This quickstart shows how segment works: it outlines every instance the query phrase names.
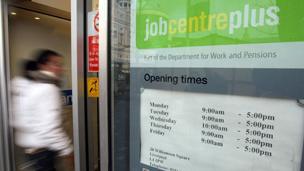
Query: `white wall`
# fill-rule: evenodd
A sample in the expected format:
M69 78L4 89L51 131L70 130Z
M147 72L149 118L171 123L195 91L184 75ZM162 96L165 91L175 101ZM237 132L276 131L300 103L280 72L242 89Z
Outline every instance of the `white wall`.
M32 2L40 3L41 4L55 8L69 12L70 12L70 0L32 0Z
M64 77L63 89L71 89L71 42L69 21L67 21L65 28L63 23L58 23L58 19L54 19L53 23L50 22L50 18L48 18L48 22L46 23L43 18L37 21L32 18L27 18L14 16L10 16L9 25L9 39L10 49L11 71L11 76L13 77L20 74L20 63L21 59L30 59L34 50L41 49L50 49L55 51L63 55L65 60L65 67L66 71ZM60 22L65 22L64 20Z

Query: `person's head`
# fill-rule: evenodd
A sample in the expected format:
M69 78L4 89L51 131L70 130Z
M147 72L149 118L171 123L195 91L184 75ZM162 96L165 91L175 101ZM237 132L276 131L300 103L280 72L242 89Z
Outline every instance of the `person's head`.
M63 58L61 55L54 51L50 50L40 50L37 54L36 60L39 71L40 70L51 72L55 74L55 75L59 77L62 74L63 70L62 64L63 62Z
M27 78L29 79L33 79L32 75L30 74L33 72L37 70L38 70L37 65L37 63L35 61L31 60L24 60L23 62L22 71L22 75Z

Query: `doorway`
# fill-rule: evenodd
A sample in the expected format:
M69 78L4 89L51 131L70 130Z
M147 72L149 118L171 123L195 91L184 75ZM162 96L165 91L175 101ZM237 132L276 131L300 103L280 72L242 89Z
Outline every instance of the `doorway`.
M8 22L8 41L9 63L9 80L21 75L21 65L24 60L29 60L33 58L33 53L40 49L49 49L57 52L63 56L64 62L64 73L62 77L61 89L62 109L62 126L70 139L73 140L73 123L72 100L72 87L71 64L71 32L70 9L70 0L56 2L56 1L48 2L50 1L33 0L35 1L9 1L7 6ZM12 140L12 155L14 159L14 163L13 164L16 171L27 171L31 170L30 163L27 161L22 148L15 145L13 137ZM57 158L56 167L59 171L73 171L73 166L66 164L64 158ZM41 97L41 99L48 97L45 93L45 97ZM15 87L11 87L12 90Z

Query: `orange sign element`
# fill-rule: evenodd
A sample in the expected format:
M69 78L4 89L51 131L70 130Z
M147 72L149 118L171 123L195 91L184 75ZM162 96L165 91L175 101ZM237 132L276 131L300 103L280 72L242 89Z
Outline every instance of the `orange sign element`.
M88 97L99 97L99 78L97 77L89 77L87 80L88 93Z

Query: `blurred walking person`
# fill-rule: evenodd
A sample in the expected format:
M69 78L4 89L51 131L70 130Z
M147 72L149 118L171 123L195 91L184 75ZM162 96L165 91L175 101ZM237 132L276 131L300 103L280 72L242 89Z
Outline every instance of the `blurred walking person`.
M60 77L63 72L62 64L63 62L63 57L54 51L48 50L40 50L36 57L36 61L28 61L24 66L24 72L22 77L15 78L12 83L13 107L13 115L12 124L15 129L15 141L17 145L23 148L28 161L31 163L32 167L36 171L55 171L55 156L70 156L71 158L73 149L69 139L62 127L61 114L61 106L60 91L59 87L60 83Z

